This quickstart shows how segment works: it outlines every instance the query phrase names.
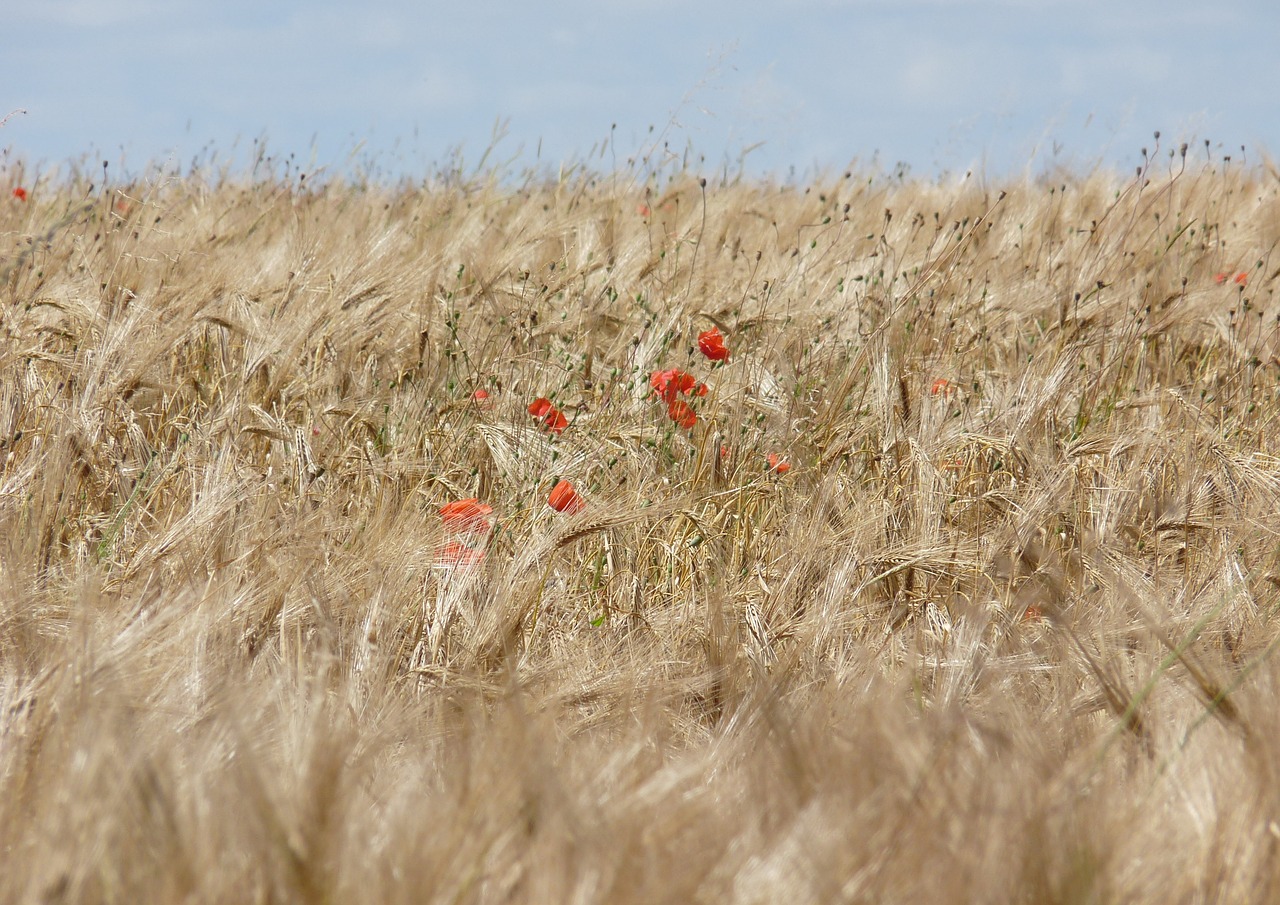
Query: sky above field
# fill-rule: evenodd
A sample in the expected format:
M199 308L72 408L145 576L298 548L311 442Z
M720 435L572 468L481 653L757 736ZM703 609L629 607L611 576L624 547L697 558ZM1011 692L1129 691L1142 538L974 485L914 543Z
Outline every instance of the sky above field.
M139 172L155 161L187 167L195 157L244 162L259 140L273 153L334 174L356 162L385 177L418 176L460 155L464 167L475 167L497 135L489 161L520 168L580 161L607 170L645 153L688 155L700 170L803 177L859 164L891 171L902 161L918 176L978 170L993 176L1026 168L1135 166L1160 129L1162 153L1185 139L1202 156L1208 139L1215 154L1258 161L1263 150L1280 153L1280 57L1271 45L1280 31L1280 3L1270 0L715 0L417 2L410 0L0 0L5 30L0 39L0 114L22 108L0 131L0 149L41 167L76 158L108 160L124 172Z

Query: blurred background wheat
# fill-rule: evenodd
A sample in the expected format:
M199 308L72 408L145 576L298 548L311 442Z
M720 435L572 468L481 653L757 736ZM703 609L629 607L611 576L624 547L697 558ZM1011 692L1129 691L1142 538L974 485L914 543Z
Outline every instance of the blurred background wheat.
M1280 671L1275 660L1280 476L1276 445L1280 178L1274 168L1152 155L1135 177L1098 172L988 185L975 176L940 184L858 171L810 185L701 181L693 172L440 175L400 187L196 173L113 184L81 174L5 187L0 212L0 894L4 901L945 902L1265 901L1280 895ZM708 388L686 396L698 422L683 430L654 395L654 371L684 370ZM439 507L472 497L493 510L457 547ZM696 339L714 326L732 351L726 363L708 361ZM586 508L554 511L547 495L568 480ZM566 417L560 433L528 411L540 396Z

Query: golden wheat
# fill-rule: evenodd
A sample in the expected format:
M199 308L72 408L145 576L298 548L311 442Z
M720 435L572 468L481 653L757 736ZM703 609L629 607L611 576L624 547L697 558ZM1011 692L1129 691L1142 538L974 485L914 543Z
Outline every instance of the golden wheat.
M1280 182L1273 169L1155 157L1135 178L1100 172L1002 182L918 182L859 172L805 186L699 180L691 173L433 178L416 187L155 175L96 187L77 175L31 185L0 213L0 896L14 902L391 902L1266 901L1280 894L1280 671L1274 658L1280 562L1279 366ZM682 431L650 382L658 369L685 370L709 390L686 395L699 423ZM474 496L493 509L451 534L439 507ZM695 339L714 325L724 333L730 360L712 368ZM539 396L566 416L561 434L528 413ZM564 479L586 503L549 508L548 493Z

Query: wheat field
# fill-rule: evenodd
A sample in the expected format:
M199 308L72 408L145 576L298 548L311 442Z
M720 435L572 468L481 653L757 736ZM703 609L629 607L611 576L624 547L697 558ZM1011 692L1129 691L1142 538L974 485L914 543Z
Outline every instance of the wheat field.
M995 180L851 171L806 183L704 177L691 168L547 174L443 171L414 183L302 179L286 165L255 177L159 170L122 182L91 169L41 177L12 165L0 220L0 902L792 902L1243 902L1280 898L1280 449L1279 172L1183 151L1152 153L1138 173L1073 172Z

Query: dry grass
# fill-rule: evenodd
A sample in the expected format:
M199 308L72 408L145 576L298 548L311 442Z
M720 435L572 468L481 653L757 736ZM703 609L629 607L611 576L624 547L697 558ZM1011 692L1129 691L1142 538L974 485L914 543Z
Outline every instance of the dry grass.
M1270 901L1280 894L1280 666L1273 654L1280 575L1278 430L1280 181L1271 169L1169 158L1132 179L1097 173L998 185L920 183L858 173L807 188L573 173L552 181L441 178L413 188L157 177L105 188L71 176L0 206L0 893L21 902L1069 902ZM479 568L440 568L441 504L473 495L494 506L496 526ZM710 384L693 431L678 430L649 392L650 372L675 366ZM569 478L589 500L584 514L556 514L544 502L557 479ZM541 432L525 406L547 395L572 422L560 437ZM713 370L693 342L712 323L723 328L734 356ZM793 465L785 475L766 469L770 451Z

